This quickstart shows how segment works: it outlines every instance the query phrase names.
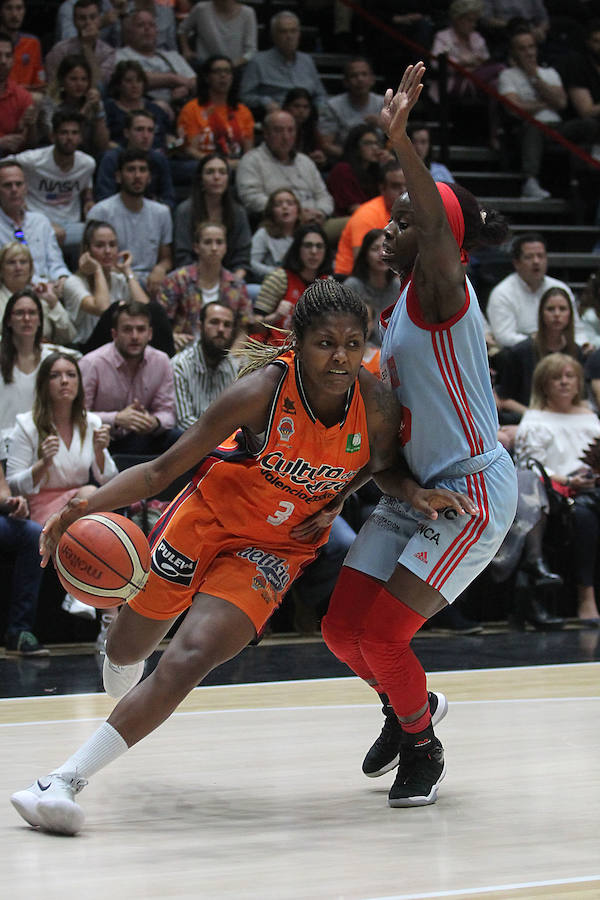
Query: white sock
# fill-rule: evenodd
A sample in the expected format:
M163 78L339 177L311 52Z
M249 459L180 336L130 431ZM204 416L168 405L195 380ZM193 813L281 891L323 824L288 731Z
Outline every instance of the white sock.
M112 725L105 721L94 733L64 764L54 770L51 774L75 774L86 780L128 750L128 746L125 741Z

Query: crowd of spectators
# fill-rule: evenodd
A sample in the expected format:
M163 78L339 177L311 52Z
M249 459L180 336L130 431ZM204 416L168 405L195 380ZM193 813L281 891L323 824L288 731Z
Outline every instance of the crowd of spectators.
M369 26L331 2L331 28L351 50L338 65L340 92L328 93L311 53L299 50L305 22L293 10L281 10L265 23L259 8L230 0L151 2L144 0L65 0L57 10L54 40L22 32L29 10L24 0L0 0L0 432L8 486L0 480L2 508L22 528L28 503L32 520L42 498L90 488L116 471L111 454L160 454L236 376L236 361L227 351L248 336L277 344L303 289L316 278L344 277L369 305L374 318L397 297L400 283L381 260L383 233L394 199L405 191L404 173L387 148L378 120L391 63L372 51L378 45ZM541 183L548 138L531 119L547 124L591 152L600 142L600 20L585 20L596 11L593 3L574 5L568 22L581 26L580 46L561 43L542 0L515 3L487 0L406 3L403 13L382 0L368 9L434 54L446 53L464 72L450 69L449 98L479 102L477 88L465 73L471 72L512 102L510 118L518 136L524 197L543 203L551 194ZM579 317L578 299L568 285L548 276L544 237L532 232L513 242L514 271L491 290L485 325L496 356L498 408L505 424L515 424L527 410L532 371L541 358L558 350L582 361L600 342L595 286L589 283ZM437 180L454 182L452 172L433 157L429 119L435 119L440 95L434 67L420 122L412 123L411 140ZM43 651L32 632L35 603L14 598L6 630L9 650L29 654ZM89 458L85 476L68 459L85 441ZM369 343L369 364L378 359L378 330L374 324ZM590 380L599 384L600 361L590 354ZM486 97L480 103L493 131L497 124ZM331 33L319 31L320 49L331 49ZM259 18L265 27L262 50L258 48ZM66 484L63 469L83 484Z

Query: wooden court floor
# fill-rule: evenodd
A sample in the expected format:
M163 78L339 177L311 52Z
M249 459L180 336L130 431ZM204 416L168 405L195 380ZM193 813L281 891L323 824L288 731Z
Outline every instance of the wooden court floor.
M389 809L386 800L393 774L367 780L360 771L361 759L382 724L371 691L354 678L201 688L194 691L168 723L93 779L79 798L88 818L83 832L75 838L51 836L27 827L10 806L7 796L62 761L106 716L112 702L98 694L0 700L0 894L7 900L170 898L289 900L407 900L411 898L600 898L600 663L434 674L429 685L448 694L450 713L437 729L447 752L448 770L437 805L413 810Z

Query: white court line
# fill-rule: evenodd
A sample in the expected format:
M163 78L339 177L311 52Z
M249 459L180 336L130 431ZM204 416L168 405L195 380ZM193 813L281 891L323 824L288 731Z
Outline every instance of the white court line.
M228 715L234 713L256 713L310 711L314 712L351 709L369 709L376 708L375 704L326 704L293 706L251 707L182 711L176 711L167 718L220 715ZM592 702L600 700L600 696L538 698L452 701L451 707L493 704L506 704L537 703ZM0 728L63 724L105 721L106 717L76 717L61 719L31 720L27 721L0 723Z
M345 683L352 681L362 681L355 676L330 677L272 681L210 685L200 685L192 690L201 690L206 687L212 690L224 690L233 687L256 687L289 685ZM550 669L558 669L578 667L600 666L600 662L593 661L585 663L572 663L529 666L483 668L436 671L427 673L428 679L439 676L488 672L535 671ZM34 695L22 697L0 697L0 703L12 702L24 700L38 700L44 698L68 697L75 698L94 697L104 695L102 691L70 694L52 694Z
M550 887L600 881L600 875L589 875L570 878L518 883L510 883L502 885L486 886L456 890L408 894L380 896L364 899L368 900L434 900L434 898L459 897L483 893L495 893L510 890L520 890L541 887Z

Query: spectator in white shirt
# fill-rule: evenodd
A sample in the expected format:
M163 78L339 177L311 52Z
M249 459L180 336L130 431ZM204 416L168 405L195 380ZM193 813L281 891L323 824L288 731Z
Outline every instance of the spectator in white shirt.
M51 145L21 152L15 157L23 169L27 185L27 205L29 210L40 212L49 217L58 241L72 268L76 261L84 227L84 217L93 202L92 193L92 184L95 167L94 159L78 149L82 141L83 115L77 111L60 108L52 117Z
M538 326L538 309L541 296L550 287L560 287L568 293L574 311L575 341L581 345L586 343L585 329L579 317L574 297L569 287L565 283L546 274L548 262L545 242L541 234L530 232L519 236L514 240L512 248L512 260L515 272L507 276L494 287L490 295L487 306L487 317L496 343L501 347L511 347L535 333Z

